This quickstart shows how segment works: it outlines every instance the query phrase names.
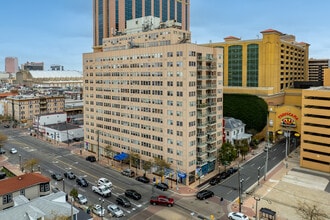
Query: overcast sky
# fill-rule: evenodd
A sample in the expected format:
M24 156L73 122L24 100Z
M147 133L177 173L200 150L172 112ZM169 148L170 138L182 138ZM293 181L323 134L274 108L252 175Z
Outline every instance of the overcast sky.
M27 62L44 62L46 71L53 64L63 65L66 70L82 70L82 53L91 52L93 43L92 26L92 0L11 0L2 2L0 9L0 71L4 71L5 57L17 57L19 64ZM191 0L191 30L193 43L222 42L224 37L231 36L239 37L243 40L261 38L261 31L268 29L274 29L283 33L295 35L298 42L305 42L310 44L309 58L323 58L330 59L330 27L328 19L330 0L278 0L274 1L268 0Z

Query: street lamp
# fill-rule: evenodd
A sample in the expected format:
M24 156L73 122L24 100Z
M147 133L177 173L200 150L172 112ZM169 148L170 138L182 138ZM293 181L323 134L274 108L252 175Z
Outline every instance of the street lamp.
M281 130L276 132L281 135L284 134L285 140L285 158L287 161L288 153L288 144L290 143L288 143L290 140L290 132L288 130L284 130L284 131Z
M260 197L259 196L255 196L253 197L256 202L256 206L255 211L256 212L255 216L256 218L254 219L258 220L258 201L260 201Z

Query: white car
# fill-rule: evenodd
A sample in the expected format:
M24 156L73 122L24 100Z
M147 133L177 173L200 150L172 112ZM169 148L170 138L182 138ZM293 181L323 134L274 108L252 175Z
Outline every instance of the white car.
M92 209L92 212L98 216L103 217L105 214L105 208L104 208L100 205L99 204L95 204Z
M114 217L120 217L125 216L123 210L121 210L118 206L114 204L109 204L107 208L109 213L112 213L110 214Z
M228 214L228 218L232 220L249 220L249 219L245 214L237 212L231 212Z
M111 182L106 178L102 178L104 177L100 178L99 179L97 183L98 186L104 185L108 187L111 187L112 186L112 182Z
M17 149L15 148L11 148L10 153L15 154L17 153Z
M78 203L83 205L87 204L88 200L87 200L86 196L82 195L83 194L78 194L76 198L75 199Z

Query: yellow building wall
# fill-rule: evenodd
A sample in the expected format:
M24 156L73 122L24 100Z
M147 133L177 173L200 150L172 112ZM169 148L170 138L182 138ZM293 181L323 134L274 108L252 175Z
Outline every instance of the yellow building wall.
M330 136L329 138L330 130L329 126L330 122L330 112L328 109L330 105L330 87L316 87L314 88L306 89L302 91L302 131L301 140L300 159L300 163L301 167L307 168L324 172L330 173Z
M330 69L328 68L329 69L324 69L324 79L323 77L324 81L324 86L330 86Z
M284 103L286 105L297 106L301 107L302 90L303 89L287 89L285 90Z
M284 34L275 30L268 30L261 32L263 35L263 39L241 40L239 38L231 37L225 38L225 42L221 42L206 44L202 46L216 47L220 47L224 48L224 93L237 93L252 94L262 96L269 96L284 92L284 89L292 87L294 81L303 81L308 78L308 49L309 45L305 43L299 43L295 42L294 37L288 37ZM235 45L242 46L242 86L233 87L229 86L228 77L228 61L229 47ZM252 44L257 44L259 48L258 73L258 87L247 87L247 47Z

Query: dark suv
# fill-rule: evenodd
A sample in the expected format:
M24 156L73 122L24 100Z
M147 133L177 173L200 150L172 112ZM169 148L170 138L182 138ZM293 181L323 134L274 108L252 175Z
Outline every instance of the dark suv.
M87 187L88 186L88 182L86 181L87 180L82 177L77 177L76 181L77 185L84 187Z
M87 155L86 160L91 162L95 162L96 160L95 156L88 156Z
M64 177L70 179L71 179L71 180L76 178L75 174L71 171L68 171L64 173Z
M127 189L125 192L125 196L131 198L135 200L140 200L141 198L141 194L132 189Z
M118 196L116 200L117 204L118 204L124 207L130 207L131 205L130 201L125 197L123 196Z
M165 183L160 182L156 184L155 183L155 187L163 191L165 191L169 189L169 186Z
M213 197L214 196L214 192L213 192L209 190L203 190L199 192L198 192L196 196L198 198L196 199L202 200L206 199L210 197Z

